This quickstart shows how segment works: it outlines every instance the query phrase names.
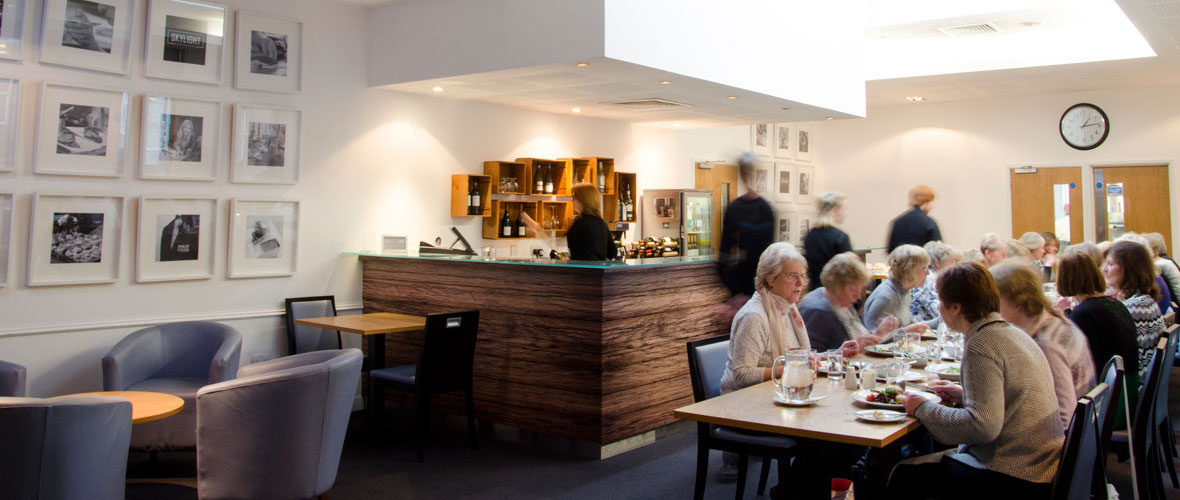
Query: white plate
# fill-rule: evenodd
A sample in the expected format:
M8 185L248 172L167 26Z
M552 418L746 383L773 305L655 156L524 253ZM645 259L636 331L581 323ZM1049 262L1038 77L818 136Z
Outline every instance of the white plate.
M906 417L906 413L888 410L860 410L855 413L857 419L863 421L873 423L893 423L903 421Z
M871 391L861 389L849 395L855 401L868 406L876 408L881 408L899 410L904 410L904 405L900 404L888 404L868 401L866 397ZM941 398L935 394L912 391L905 392L911 395L918 395L926 398L935 403L941 403Z
M864 351L868 355L880 357L895 357L898 353L893 350L893 344L876 344L867 347Z
M927 372L935 374L941 379L952 381L959 381L961 378L961 373L949 371L952 368L959 368L962 366L957 363L938 363L929 365L926 369Z
M781 394L776 392L774 398L775 404L793 407L800 407L811 406L828 397L828 395L812 395L806 402L800 403L792 402L788 400Z
M903 380L910 382L916 382L924 380L925 377L921 374L917 372L911 371L906 371ZM886 377L878 372L877 381L885 381Z

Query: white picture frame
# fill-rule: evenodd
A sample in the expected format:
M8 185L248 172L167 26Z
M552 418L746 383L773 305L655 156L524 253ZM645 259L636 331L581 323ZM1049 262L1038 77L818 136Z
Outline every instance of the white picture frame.
M217 199L208 198L150 197L142 196L139 203L136 254L136 283L207 279L214 277L217 206Z
M295 109L244 105L238 104L234 111L230 181L236 183L295 184L299 178L301 112Z
M41 101L36 130L36 145L34 157L34 173L43 174L113 177L123 176L126 160L126 138L127 120L130 104L130 93L117 91L84 88L44 83L41 90Z
M810 229L814 227L816 212L813 210L802 210L794 213L794 218L795 222L794 224L796 241L795 242L796 245L802 246L805 238Z
M773 155L773 142L774 124L770 123L760 123L750 125L750 135L751 133L750 148L755 155L769 156Z
M774 204L775 222L775 242L794 242L792 236L796 227L795 214L794 209L790 205L778 204Z
M796 165L795 169L796 171L796 189L795 202L801 205L810 206L814 204L816 189L815 167L812 165Z
M301 92L301 71L303 56L303 23L297 20L244 11L238 11L235 47L235 78L234 85L237 89L289 93Z
M794 150L792 132L795 128L793 123L776 123L774 126L774 156L777 158L792 159Z
M223 106L221 102L180 98L148 94L143 97L141 128L139 178L146 179L212 181L216 178L220 161L220 132Z
M156 78L217 85L223 81L225 30L227 24L228 8L222 4L197 0L150 0L145 48L145 76Z
M26 8L26 0L5 0L0 11L0 59L20 60L23 58L22 49L23 31Z
M796 126L794 157L797 161L810 162L812 158L812 152L815 145L814 140L814 136L811 125L807 124L800 124Z
M136 0L45 0L42 20L40 62L124 75L130 74L131 61L130 52Z
M8 280L9 258L10 257L13 202L13 193L0 193L0 288L7 286Z
M773 163L767 159L759 158L755 163L755 169L753 175L753 184L752 189L761 196L765 198L770 198L773 191L772 184L774 169Z
M228 278L244 278L286 276L293 275L296 270L298 248L299 216L299 201L241 199L235 198L231 201L228 261Z
M76 195L57 195L36 193L31 213L28 264L28 286L46 286L107 283L115 282L119 275L120 248L123 208L123 197Z
M20 126L21 84L19 80L0 78L0 172L11 172L15 170L15 155L18 143L17 139Z
M774 175L772 179L773 201L780 203L794 203L797 189L795 167L792 163L781 161L774 161Z

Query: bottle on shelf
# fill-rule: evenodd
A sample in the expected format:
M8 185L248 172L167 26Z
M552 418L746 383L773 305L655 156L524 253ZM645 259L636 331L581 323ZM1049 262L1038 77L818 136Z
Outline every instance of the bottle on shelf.
M542 175L541 167L538 165L536 169L535 173L534 194L541 194L544 190L545 184Z
M606 188L606 183L605 164L601 159L597 163L597 188L600 193L605 192Z
M621 222L626 220L626 208L624 200L622 197L619 197L617 207L617 220Z
M513 227L509 214L509 211L506 206L503 211L503 215L500 221L500 233L502 237L512 237Z
M519 210L516 225L516 237L526 237L527 233L527 227L523 219L524 219L525 212L523 208Z
M469 202L468 215L482 215L481 204L481 198L477 182L473 180L469 191Z
M545 179L544 190L545 194L554 194L554 185L553 181L551 168L547 165Z
M634 210L633 201L631 198L630 185L627 185L623 201L625 216L624 220L629 221L634 220Z

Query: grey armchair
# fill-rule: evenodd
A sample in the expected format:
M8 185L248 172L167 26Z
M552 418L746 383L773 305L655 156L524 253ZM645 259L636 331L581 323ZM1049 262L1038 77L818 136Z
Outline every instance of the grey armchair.
M48 399L24 398L0 398L0 482L3 498L19 500L60 499L123 499L126 476L127 452L131 433L132 409L129 400L112 397L61 397Z
M24 366L10 362L0 361L0 397L24 397L26 394L26 370Z
M362 353L356 349L315 351L242 367L239 379L203 387L197 394L197 438L198 492L201 499L238 498L280 499L316 497L327 492L335 482L346 431L360 376Z
M148 451L191 449L196 446L195 400L198 389L206 385L234 379L237 373L242 341L241 336L234 328L215 322L181 322L158 325L136 331L119 341L103 359L103 384L106 391L134 390L167 393L181 397L186 404L179 414L162 420L136 425L132 433L131 448Z

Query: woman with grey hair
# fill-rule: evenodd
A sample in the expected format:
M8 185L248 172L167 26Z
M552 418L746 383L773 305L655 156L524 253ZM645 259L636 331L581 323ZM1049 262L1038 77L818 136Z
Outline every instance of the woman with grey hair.
M943 270L958 263L962 257L960 253L952 247L940 241L933 241L925 244L924 249L931 258L930 270L922 286L911 290L911 304L910 309L915 321L927 321L940 317L939 310L939 302L936 290L936 284L938 273Z
M1046 249L1046 239L1039 233L1030 231L1024 233L1020 236L1019 241L1023 246L1029 252L1032 266L1037 272L1041 274L1042 282L1046 282L1051 281L1052 268L1045 265L1044 260Z
M1142 235L1148 242L1154 261L1162 276L1170 292L1173 299L1180 298L1180 268L1170 259L1166 257L1167 253L1166 241L1161 233L1147 233Z
M980 251L984 258L983 263L984 267L989 267L1009 257L1008 247L1005 241L999 235L992 233L985 235L980 244Z
M809 289L813 290L821 285L820 273L829 260L839 254L851 251L852 247L849 236L836 226L843 223L845 216L845 195L831 191L817 195L816 202L818 213L814 225L807 233L803 242L804 254L807 260L809 281Z
M930 257L922 248L912 245L903 245L898 247L889 255L888 262L890 268L888 278L875 289L866 301L863 324L868 328L875 328L890 315L896 317L900 326L907 332L920 332L938 325L940 319L936 318L922 322L915 322L910 309L911 297L910 290L921 286L925 283L931 261Z
M845 356L854 356L866 347L878 343L899 326L897 319L888 315L872 333L862 324L854 306L857 301L862 298L870 276L865 265L855 253L846 252L835 256L825 266L819 276L823 286L807 294L800 302L798 306L807 328L812 348L821 351L840 348Z

